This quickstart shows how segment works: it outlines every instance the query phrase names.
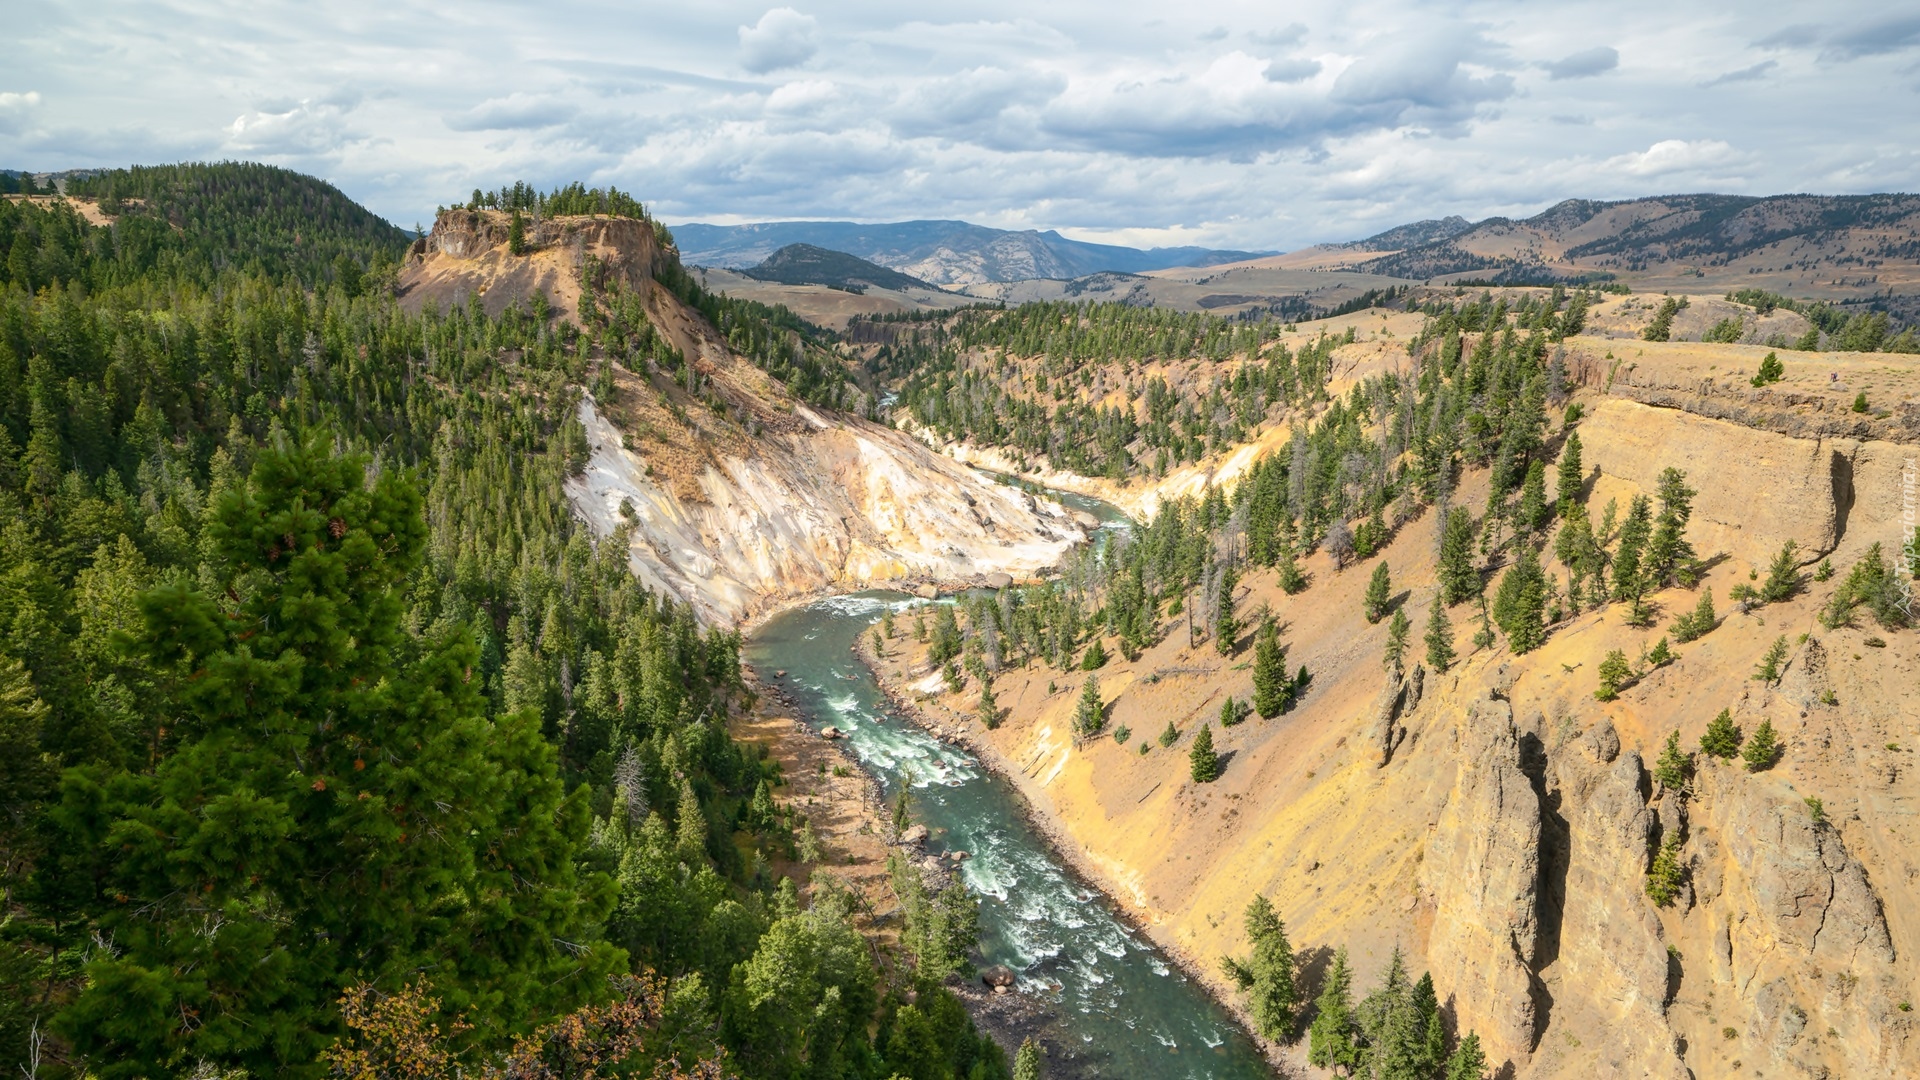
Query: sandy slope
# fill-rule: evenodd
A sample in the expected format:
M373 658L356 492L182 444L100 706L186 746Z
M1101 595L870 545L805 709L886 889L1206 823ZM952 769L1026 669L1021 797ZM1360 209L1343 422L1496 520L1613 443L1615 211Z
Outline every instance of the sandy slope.
M1385 629L1357 615L1370 563L1337 571L1319 554L1307 561L1312 588L1287 598L1264 572L1250 577L1242 610L1270 605L1315 682L1305 703L1287 716L1214 731L1228 766L1217 784L1192 785L1184 751L1195 726L1216 718L1223 697L1251 695L1246 641L1227 659L1207 641L1189 649L1183 623L1133 663L1117 659L1099 673L1112 728L1131 727L1133 746L1102 738L1076 749L1065 736L1081 675L1034 668L1002 673L995 689L1010 718L992 734L972 720L973 688L951 698L926 681L917 651L902 650L883 676L937 720L986 743L1085 866L1203 978L1218 979L1212 958L1244 948L1238 915L1253 891L1267 893L1287 920L1312 985L1333 946L1352 948L1364 987L1397 943L1433 972L1454 1020L1477 1031L1521 1076L1718 1076L1755 1068L1767 1075L1894 1076L1920 1071L1920 1044L1910 1012L1920 938L1914 747L1920 744L1920 635L1863 625L1826 632L1813 617L1835 583L1813 584L1799 599L1740 615L1725 598L1789 537L1810 561L1830 552L1842 572L1870 541L1897 542L1902 469L1920 447L1909 409L1849 438L1818 433L1841 413L1739 386L1653 404L1687 373L1663 367L1649 349L1637 384L1599 379L1589 395L1588 460L1601 465L1592 506L1648 489L1666 463L1686 468L1702 492L1693 530L1723 624L1610 704L1593 700L1596 664L1608 648L1638 656L1696 596L1682 589L1658 595L1659 628L1626 627L1620 608L1583 614L1556 627L1545 648L1522 657L1471 649L1472 609L1452 611L1464 664L1443 675L1426 674L1417 702L1379 666ZM1780 766L1756 776L1725 766L1704 767L1689 801L1656 791L1647 771L1671 729L1690 747L1722 707L1747 731L1770 719L1789 747ZM1432 514L1406 524L1385 554L1419 637L1434 589ZM1668 830L1683 833L1692 882L1681 904L1655 909L1641 891L1652 844ZM1785 677L1769 686L1748 677L1760 655L1782 633L1793 648ZM1172 720L1183 736L1173 751L1136 745ZM1861 369L1912 372L1911 358L1854 357ZM1712 416L1731 409L1794 436ZM1476 475L1459 495L1466 506L1485 499ZM1812 822L1806 796L1822 799L1826 824Z

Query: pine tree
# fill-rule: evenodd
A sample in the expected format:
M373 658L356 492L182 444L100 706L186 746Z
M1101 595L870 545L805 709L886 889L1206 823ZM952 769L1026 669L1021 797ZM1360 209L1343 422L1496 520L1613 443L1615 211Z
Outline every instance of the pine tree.
M1706 755L1724 760L1731 760L1739 751L1742 738L1740 730L1731 720L1731 709L1723 709L1708 726L1700 741L1700 751Z
M116 945L92 954L79 995L58 1022L76 1051L122 1075L168 1075L197 1058L259 1076L319 1076L318 1053L339 1035L338 989L368 980L395 987L429 969L442 998L488 1039L573 1006L620 963L616 949L594 942L612 891L583 868L590 805L564 787L553 750L527 712L486 720L475 643L465 630L414 635L404 627L405 589L424 558L428 530L419 493L401 468L372 474L364 457L330 455L327 442L284 440L259 451L247 483L219 496L203 539L213 557L204 593L190 576L145 594L140 649L166 679L164 714L178 717L170 752L144 774L70 776L90 813L57 841L66 850L112 850L98 882L109 897L98 926ZM576 951L524 948L526 941L588 942Z
M1631 665L1623 651L1615 649L1608 652L1599 667L1599 686L1595 693L1596 700L1611 701L1617 698L1620 692L1631 680L1633 676Z
M1253 952L1245 962L1229 957L1222 957L1222 968L1246 996L1256 1032L1264 1038L1277 1042L1286 1042L1291 1032L1297 991L1294 980L1294 958L1284 925L1264 896L1256 894L1245 912L1245 926Z
M1080 668L1085 671L1091 672L1103 667L1109 658L1104 648L1102 639L1096 635L1090 644L1080 663Z
M1388 562L1383 558L1377 564L1371 575L1364 597L1363 614L1367 622L1371 624L1377 623L1384 615L1391 596L1391 580Z
M1424 1080L1443 1068L1446 1062L1446 1035L1444 1022L1440 1014L1436 990L1430 973L1424 973L1413 990L1412 1001L1420 1043L1413 1070L1414 1080Z
M1741 754L1747 772L1763 771L1772 767L1781 756L1782 748L1769 719L1764 719L1747 742Z
M1277 582L1287 595L1296 595L1308 586L1308 580L1298 564L1297 556L1292 545L1288 544L1282 548L1280 557L1277 563Z
M1661 507L1646 549L1645 575L1651 586L1658 587L1674 581L1687 585L1696 579L1693 550L1682 535L1691 515L1691 501L1696 492L1685 485L1685 472L1669 466L1660 475L1658 490Z
M1537 459L1530 463L1522 484L1520 501L1516 511L1516 523L1523 532L1530 535L1544 527L1548 517L1544 486L1544 464Z
M1218 778L1220 772L1217 757L1214 748L1210 724L1204 724L1195 737L1189 753L1191 776L1194 783L1209 783Z
M1655 669L1662 667L1673 661L1674 657L1666 636L1662 635L1647 654L1646 659L1650 668Z
M1323 981L1321 991L1316 1000L1316 1016L1309 1029L1309 1060L1313 1067L1345 1071L1351 1076L1366 1059L1352 1000L1351 977L1346 948L1340 947Z
M1444 1080L1487 1080L1488 1063L1476 1032L1469 1031L1447 1060Z
M980 678L980 696L978 710L982 723L991 731L999 726L999 711L994 693L992 679L990 675Z
M1581 439L1576 431L1568 435L1557 468L1557 486L1556 493L1558 514L1563 519L1570 517L1579 501L1584 485Z
M1788 656L1788 647L1786 637L1782 635L1775 639L1756 668L1753 679L1767 683L1776 682L1781 677L1782 667Z
M1711 588L1703 588L1700 599L1692 612L1683 615L1676 619L1671 628L1674 639L1682 643L1693 641L1714 629L1717 617L1713 606Z
M1398 674L1403 668L1405 653L1407 648L1410 623L1403 608L1396 610L1390 623L1383 655L1383 665L1391 672Z
M682 859L697 865L705 858L706 846L709 834L709 824L700 806L690 779L683 778L679 789L676 834L676 846Z
M1171 718L1166 727L1158 737L1159 746L1170 747L1178 740L1179 734Z
M1758 596L1763 603L1775 603L1790 598L1800 587L1796 542L1788 539L1770 564L1768 576L1759 589Z
M525 220L517 207L512 213L510 220L508 238L508 245L510 253L516 256L524 255L529 251L525 235Z
M1441 599L1436 597L1430 609L1430 616L1424 639L1426 647L1427 665L1437 673L1444 673L1452 666L1455 656L1452 627Z
M1011 1080L1042 1080L1039 1049L1030 1037L1025 1037L1015 1055Z
M1517 560L1504 575L1497 591L1492 614L1508 637L1510 647L1515 654L1522 654L1538 647L1545 639L1546 580L1544 573L1529 544L1521 544Z
M1221 569L1216 608L1213 625L1217 651L1223 656L1232 656L1240 633L1241 625L1236 614L1235 592L1238 584L1238 571L1231 564Z
M1663 841L1648 870L1644 887L1646 894L1657 906L1664 907L1672 903L1677 896L1683 881L1683 870L1679 857L1680 839L1677 833L1669 833Z
M1651 529L1651 500L1643 495L1635 497L1630 505L1628 517L1623 524L1613 562L1612 597L1615 601L1639 600L1647 585L1643 567L1643 558Z
M1098 734L1105 726L1105 707L1100 694L1097 675L1087 674L1074 716L1074 733L1077 738L1084 740Z
M1396 1080L1418 1080L1420 1058L1424 1048L1425 1022L1415 1009L1413 991L1401 950L1396 946L1380 985L1362 1001L1357 1011L1359 1023L1368 1043L1367 1054L1376 1078L1392 1077Z
M1473 561L1473 524L1470 516L1464 508L1456 508L1448 513L1444 524L1438 573L1442 598L1449 607L1480 594L1481 580Z
M1256 635L1253 676L1254 686L1253 706L1262 718L1270 719L1285 711L1291 703L1292 687L1286 665L1286 648L1280 641L1277 627L1271 618L1263 621Z
M1684 786L1691 768L1689 756L1681 749L1679 733L1676 729L1670 733L1653 771L1655 779L1668 791L1680 791Z

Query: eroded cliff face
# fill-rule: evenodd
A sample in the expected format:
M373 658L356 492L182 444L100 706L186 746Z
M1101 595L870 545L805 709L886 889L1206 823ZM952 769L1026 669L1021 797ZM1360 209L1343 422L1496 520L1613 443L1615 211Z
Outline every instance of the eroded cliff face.
M731 625L787 600L884 583L975 583L990 575L1026 578L1052 567L1086 534L1060 506L991 481L909 437L851 415L814 409L791 396L784 385L734 352L715 329L654 277L676 255L649 222L630 218L564 217L526 222L526 251L508 250L509 214L455 209L441 214L430 236L417 241L397 284L404 304L449 306L477 298L493 314L517 305L558 322L579 323L584 275L593 273L597 293L615 292L638 300L649 324L683 357L684 369L664 372L644 358L612 356L582 337L590 366L613 401L582 395L576 410L589 454L583 469L566 483L574 508L602 538L624 531L633 570L647 585L688 604L711 625Z
M1752 1072L1789 1077L1920 1076L1913 1017L1920 945L1920 839L1912 755L1919 738L1920 635L1871 623L1826 630L1815 615L1866 545L1897 546L1898 464L1916 448L1897 439L1759 431L1680 407L1602 396L1581 429L1598 504L1653 491L1661 468L1677 464L1700 492L1689 537L1708 568L1721 623L1611 703L1594 700L1595 667L1610 648L1640 657L1698 592L1662 591L1654 628L1626 626L1620 607L1570 618L1526 656L1470 647L1472 608L1454 609L1459 664L1392 681L1380 667L1386 627L1359 618L1371 562L1338 571L1321 553L1303 561L1312 587L1288 597L1264 571L1247 576L1241 611L1270 605L1313 685L1293 712L1212 730L1226 768L1214 784L1192 784L1184 750L1225 696L1249 697L1252 674L1177 628L1132 662L1116 655L1098 674L1111 728L1128 727L1149 746L1066 742L1080 675L1037 667L1000 673L994 691L1010 714L995 732L979 729L968 696L946 694L910 646L880 663L896 686L1006 769L1043 815L1057 823L1063 848L1202 978L1213 979L1219 955L1245 953L1240 914L1254 892L1270 897L1303 957L1302 984L1310 997L1333 947L1350 949L1363 993L1397 945L1434 975L1445 1012L1460 1031L1475 1029L1517 1078L1703 1078ZM1649 767L1671 730L1689 750L1723 707L1748 734L1768 719L1786 742L1786 757L1767 771L1703 762L1688 792L1661 790ZM1744 612L1727 601L1729 589L1759 571L1788 538L1812 561L1829 552L1840 574L1786 602ZM1417 628L1435 593L1433 514L1404 525L1384 554ZM1664 837L1677 836L1688 880L1674 904L1660 908L1645 893L1648 869ZM1751 678L1758 657L1784 633L1791 657L1777 685ZM1470 474L1456 501L1474 507L1487 497L1483 476ZM1169 751L1150 741L1171 719L1182 737ZM1277 1051L1306 1075L1304 1044ZM1824 820L1815 822L1807 797L1822 799Z
M699 474L697 497L686 498L650 479L646 450L627 451L621 431L586 398L578 407L592 453L585 470L567 486L576 508L603 537L628 524L631 566L647 584L691 603L709 621L729 624L784 600L882 583L968 581L993 572L1026 578L1055 564L1085 534L1058 505L982 479L903 435L855 418L826 419L801 405L808 430L767 436L744 455L718 457Z
M1490 696L1470 703L1453 727L1456 780L1428 844L1420 882L1433 909L1433 928L1426 952L1428 967L1451 975L1447 985L1458 1013L1479 1018L1481 1035L1495 1059L1524 1057L1534 1048L1538 1018L1529 989L1538 941L1537 896L1540 876L1541 806L1530 779L1522 770L1520 738L1508 703Z

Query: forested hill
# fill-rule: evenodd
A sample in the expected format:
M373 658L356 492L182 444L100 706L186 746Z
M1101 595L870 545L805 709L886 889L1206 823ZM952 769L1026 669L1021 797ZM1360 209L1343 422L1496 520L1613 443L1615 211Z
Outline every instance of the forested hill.
M0 1068L11 1074L36 1045L38 1077L584 1075L1005 1078L1006 1064L939 981L969 946L956 898L925 933L926 897L908 902L908 951L881 964L852 924L847 897L817 879L808 908L776 869L811 853L810 836L772 798L779 770L729 735L728 721L749 706L733 633L702 630L689 608L641 588L628 568L624 533L597 545L563 491L588 456L576 404L605 357L593 339L556 312L402 311L379 269L399 234L321 183L262 167L218 165L118 172L92 189L119 217L97 226L62 202L0 201L0 723Z
M356 203L332 185L313 177L264 164L226 162L134 167L104 171L67 181L68 195L96 199L103 213L121 218L127 229L151 220L172 227L181 247L170 273L254 268L275 279L290 277L310 285L329 279L348 259L363 269L397 262L410 240L406 233Z

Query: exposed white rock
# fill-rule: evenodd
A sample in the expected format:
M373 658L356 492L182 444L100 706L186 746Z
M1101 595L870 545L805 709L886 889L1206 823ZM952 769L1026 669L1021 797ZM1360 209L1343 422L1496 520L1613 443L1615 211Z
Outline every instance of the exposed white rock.
M642 582L691 604L709 624L731 624L784 599L908 578L959 580L1000 571L1021 578L1054 566L1086 533L1058 505L986 480L901 433L857 419L831 418L797 407L811 431L767 437L749 456L725 458L698 477L703 501L684 501L649 477L644 457L623 447L621 431L584 398L578 410L592 453L583 473L567 483L575 507L600 536L610 536L622 522L622 502L632 504L631 566Z

